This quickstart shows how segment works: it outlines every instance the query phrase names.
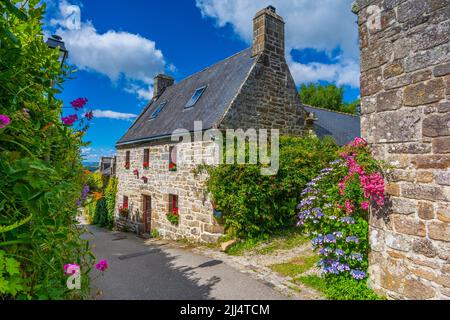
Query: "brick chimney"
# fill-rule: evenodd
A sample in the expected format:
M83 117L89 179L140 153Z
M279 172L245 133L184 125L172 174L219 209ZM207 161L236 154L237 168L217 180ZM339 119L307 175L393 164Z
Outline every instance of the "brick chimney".
M283 18L276 13L276 8L272 6L268 6L268 7L258 12L253 19L253 57L263 52L272 55L280 56L284 59L285 49L285 39L284 22Z
M165 90L165 89L174 84L174 78L166 75L164 74L158 74L154 79L154 97L160 96Z

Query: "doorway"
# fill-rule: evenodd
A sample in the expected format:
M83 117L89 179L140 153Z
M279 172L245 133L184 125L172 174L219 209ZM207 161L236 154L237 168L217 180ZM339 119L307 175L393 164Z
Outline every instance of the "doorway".
M143 195L143 217L144 229L144 233L150 233L151 229L151 197L147 195Z

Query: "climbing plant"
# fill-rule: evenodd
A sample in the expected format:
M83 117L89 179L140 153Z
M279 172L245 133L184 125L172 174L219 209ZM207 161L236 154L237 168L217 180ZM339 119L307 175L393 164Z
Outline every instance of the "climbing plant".
M41 24L44 18L45 4L37 0L23 1L0 0L0 196L0 299L46 299L83 298L89 294L89 278L87 274L90 268L92 258L87 242L80 237L81 231L76 225L77 201L80 197L85 177L82 170L80 148L87 145L82 140L89 114L75 125L75 114L70 119L62 117L63 103L56 96L61 92L63 80L73 71L58 61L58 50L52 50L45 45ZM82 290L68 290L63 268L68 263L76 263L81 266ZM74 101L74 110L79 109Z

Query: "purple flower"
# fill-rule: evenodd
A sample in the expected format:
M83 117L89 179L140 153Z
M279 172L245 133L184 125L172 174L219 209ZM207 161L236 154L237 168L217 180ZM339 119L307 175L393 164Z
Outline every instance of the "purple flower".
M336 243L336 240L334 235L332 234L327 234L325 237L324 242L327 243Z
M366 274L366 273L360 270L352 270L351 269L350 274L354 279L360 280L365 278Z
M342 238L343 237L343 233L340 231L335 231L337 232L333 232L333 236L334 235L338 238Z
M339 220L342 222L348 224L354 224L355 222L354 218L350 217L344 217Z
M323 243L324 239L325 238L321 235L320 235L316 237L311 240L312 244L315 246L321 245Z
M345 254L345 252L343 250L339 249L335 249L334 252L336 255L340 257L340 256L344 256Z
M359 241L358 237L354 236L349 236L346 238L346 242L348 243L353 242L358 243Z
M2 129L9 125L11 121L9 117L7 115L1 114L0 117L0 129Z
M101 271L105 271L108 267L108 263L107 260L102 260L98 262L95 266L95 268Z
M363 255L359 253L352 253L347 257L352 260L362 261L363 259Z
M85 185L82 191L82 198L84 199L86 198L88 193L89 193L90 189L88 185Z

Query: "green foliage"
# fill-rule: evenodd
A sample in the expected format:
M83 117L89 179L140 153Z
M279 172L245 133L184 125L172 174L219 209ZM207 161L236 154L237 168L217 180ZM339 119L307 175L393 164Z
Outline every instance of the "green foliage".
M300 193L306 183L319 172L320 168L334 158L337 147L333 140L327 138L323 140L311 137L298 138L294 137L280 137L280 165L278 173L272 176L261 175L261 164L251 165L226 164L205 167L209 174L207 185L218 210L222 212L226 229L230 233L244 239L253 238L267 238L281 229L292 227L296 221L295 207L300 197Z
M24 280L20 275L20 263L16 259L9 257L5 257L5 253L2 251L0 251L0 296L5 295L13 297L19 293L25 291Z
M324 85L311 83L301 85L299 92L299 96L302 103L316 107L353 114L357 114L357 108L360 104L360 100L358 99L350 103L345 103L343 97L344 99L344 90L343 86L338 87L333 84Z
M382 300L383 298L379 296L370 289L367 285L365 281L360 281L353 279L349 277L330 277L325 280L326 286L325 294L328 299L337 300Z
M114 213L116 201L116 197L118 185L118 179L115 177L111 177L108 181L107 185L105 189L104 198L105 196L107 215L106 226L111 230L114 224Z
M346 277L347 278L325 278L314 275L310 275L306 276L301 276L295 279L296 282L302 283L323 293L327 299L334 300L384 300L384 298L376 294L372 289L368 288L366 282L358 281L354 279Z
M44 42L41 25L44 15L45 5L36 0L29 0L26 5L19 7L19 1L1 0L0 8L0 114L8 115L12 122L0 131L0 245L1 263L4 268L0 273L3 280L0 299L48 299L81 298L89 294L89 278L87 274L92 257L86 241L80 238L81 230L76 227L76 201L80 195L83 182L80 147L87 145L82 140L84 133L65 126L61 123L62 101L55 97L60 91L61 85L70 71L67 66L61 67L58 57L58 50L50 50ZM63 266L68 263L81 264L82 280L82 290L69 292L66 286L66 277L63 272Z
M92 193L87 201L84 205L84 214L88 223L93 224L112 229L114 225L114 216L118 179L115 177L104 177L101 173L98 172L90 174L87 183Z

